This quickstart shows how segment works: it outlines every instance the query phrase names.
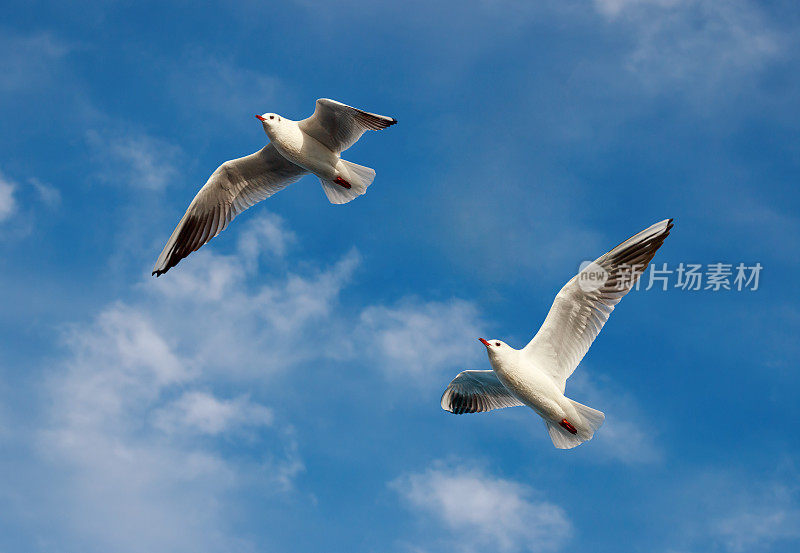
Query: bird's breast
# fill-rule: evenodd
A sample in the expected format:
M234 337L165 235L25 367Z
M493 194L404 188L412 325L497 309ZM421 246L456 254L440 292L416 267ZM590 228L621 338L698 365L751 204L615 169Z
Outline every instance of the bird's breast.
M333 152L316 139L303 132L294 124L292 128L282 129L273 140L278 151L291 162L323 178L329 179L334 177L339 156Z
M562 410L559 404L558 397L562 395L558 389L549 377L534 367L521 366L515 365L494 368L498 377L505 386L514 392L517 397L541 415L550 418L560 417Z

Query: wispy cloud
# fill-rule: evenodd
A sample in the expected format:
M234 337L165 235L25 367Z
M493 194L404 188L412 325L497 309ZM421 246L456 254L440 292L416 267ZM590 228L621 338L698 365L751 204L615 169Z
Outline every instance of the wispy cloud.
M786 550L779 547L795 543L800 537L800 499L798 495L797 472L793 467L784 464L773 468L768 474L744 474L730 467L720 467L701 473L677 488L677 500L681 507L675 511L672 525L681 529L674 538L675 549L698 551L718 550L735 553ZM685 502L687 497L696 498L690 503Z
M455 299L448 302L424 302L417 299L406 299L393 306L370 306L360 314L359 335L364 337L370 346L370 353L376 365L389 376L423 384L434 382L441 384L444 369L454 370L469 362L477 361L475 353L480 350L468 348L482 332L483 323L474 304L463 300Z
M594 0L595 8L608 17L617 17L624 11L646 6L655 6L664 8L686 3L686 0Z
M17 208L17 204L15 198L16 184L0 173L0 222L6 221L13 215Z
M612 24L628 28L634 38L635 45L628 59L628 68L654 90L666 84L691 86L693 95L701 94L726 82L740 79L762 68L786 47L786 38L767 18L756 3L745 0L718 2L711 0L595 0L595 6Z
M446 543L448 548L463 551L491 551L511 552L556 550L566 542L571 525L566 513L561 507L543 499L540 493L521 483L497 477L479 468L469 468L438 462L423 472L403 475L390 484L409 508L429 527L436 525L440 530L432 541L437 551Z
M58 188L54 187L35 178L30 178L29 182L36 192L39 199L41 201L48 207L53 208L57 207L61 202L61 194Z
M155 426L169 433L196 433L216 435L238 427L255 427L271 425L274 417L270 409L262 405L252 402L245 396L240 396L233 399L220 399L206 392L196 390L183 393L179 398L157 411L154 415Z
M254 261L241 253L250 249L251 241L249 234L263 232L263 226L257 223L246 229L240 229L242 248L233 256L222 256L207 250L195 254L164 278L147 283L148 303L158 307L163 324L169 328L180 328L184 331L177 337L179 346L186 349L190 355L215 370L237 375L263 375L285 370L302 362L327 356L328 347L338 338L336 329L346 327L332 323L341 290L348 284L359 259L357 252L350 252L331 267L313 269L309 274L301 275L288 272L261 285L253 287L249 280L255 272ZM317 330L322 327L330 327L331 331L320 335ZM199 343L194 339L198 334L204 337ZM302 346L314 342L316 347Z
M800 538L800 509L778 504L734 514L717 521L713 528L713 532L731 553L762 550L784 540ZM779 495L783 495L784 490L779 490Z
M604 425L592 440L594 458L617 461L630 465L655 463L662 459L663 453L657 442L658 426L642 408L632 395L605 377L600 376L588 377L586 367L581 367L569 380L567 386L567 395L582 403L589 405L605 412L606 418Z
M52 501L55 506L61 501L72 506L65 515L63 531L79 540L85 540L121 551L156 549L215 551L221 549L220 494L236 487L237 475L233 462L224 458L211 446L173 438L151 422L160 411L171 406L169 397L196 380L196 373L161 334L154 322L139 309L122 304L106 308L91 325L71 327L66 339L70 354L48 384L51 399L50 422L39 438L40 450L47 461L58 468L62 480L54 481ZM220 412L205 423L220 426Z
M42 32L27 34L14 34L0 31L0 48L5 54L0 61L0 98L7 94L20 92L26 90L34 90L41 86L59 70L59 62L68 54L71 49L69 45L50 33Z
M296 237L279 216L269 214L240 227L236 251L222 256L210 248L196 253L165 277L139 284L129 299L105 306L91 322L69 326L64 333L67 355L54 368L48 382L48 423L39 431L39 451L50 467L57 466L52 505L75 505L61 530L76 540L87 540L121 551L152 549L214 551L251 546L226 530L234 521L227 513L245 481L264 487L263 493L289 493L305 466L290 422L281 417L258 390L264 382L288 370L308 370L326 360L349 360L392 372L407 368L420 376L457 362L462 343L473 340L479 323L476 307L457 299L447 302L402 301L391 307L379 305L343 309L339 294L350 283L361 257L353 250L328 267L305 262L302 274L282 268ZM524 490L517 501L526 514L536 514L543 527L560 524L560 511L530 500ZM404 351L404 342L442 341L443 352L434 357ZM232 452L226 446L231 437L258 445L258 454ZM352 328L360 328L359 349L374 352L368 359L345 347ZM500 493L512 483L490 480L486 494ZM481 476L477 472L452 476L465 485ZM264 275L258 270L260 257L268 258L273 271ZM514 521L508 529L522 536L530 536Z
M286 226L285 221L280 217L270 213L260 217L251 223L247 231L242 233L238 241L238 254L249 271L255 271L258 263L262 256L267 257L273 260L283 258L287 255L289 248L295 244L297 240L296 234Z
M313 270L310 274L285 273L284 280L272 281L253 290L249 289L249 278L257 272L259 257L268 257L272 266L281 266L281 260L296 241L296 236L279 216L267 214L240 229L235 256L216 255L209 247L194 254L166 277L147 284L157 304L176 305L175 314L161 306L162 316L174 321L175 325L203 328L207 337L197 353L210 363L221 363L228 371L270 371L319 358L355 359L391 377L414 377L424 384L439 383L443 370L456 368L475 359L468 346L479 336L482 324L476 305L463 300L427 301L420 298L404 298L390 305L378 304L345 309L338 301L341 291L350 284L362 257L356 250L350 251L329 268ZM351 348L353 334L359 336L357 349ZM226 320L226 325L221 329L216 320ZM316 347L298 346L312 341ZM208 319L206 313L216 313L215 319ZM232 350L227 346L231 342L239 345ZM323 336L317 330L322 327L327 329Z
M115 185L157 191L163 190L177 179L179 174L179 166L182 156L181 149L163 140L143 134L129 131L120 132L89 130L86 134L86 139L91 151L93 160L98 170L97 175L102 181Z
M253 114L279 110L275 105L280 101L283 110L291 109L291 105L287 105L287 86L282 80L260 69L243 67L232 60L220 58L198 50L185 55L177 66L172 67L167 78L169 89L177 104L178 109L193 120L193 128L216 118L223 118L227 124L236 127L247 124L252 125L254 121ZM295 118L299 119L301 114L296 114Z
M64 333L68 354L54 369L48 385L49 423L39 433L39 451L50 465L58 467L52 503L74 505L61 530L76 540L88 540L116 550L217 551L252 547L226 530L232 520L225 510L245 482L263 488L262 493L288 492L305 467L290 425L250 391L253 384L304 361L326 356L324 347L304 349L294 347L321 320L329 320L339 291L358 259L349 254L331 268L315 268L311 277L286 273L261 286L247 281L257 269L249 256L258 255L253 242L266 237L266 249L279 259L294 236L278 218L265 218L242 229L241 248L231 257L206 252L203 264L187 264L159 281L151 280L126 302L116 302L103 309L91 323L72 325ZM235 453L223 448L230 436L258 446L259 453ZM215 391L220 385L231 391L223 396Z

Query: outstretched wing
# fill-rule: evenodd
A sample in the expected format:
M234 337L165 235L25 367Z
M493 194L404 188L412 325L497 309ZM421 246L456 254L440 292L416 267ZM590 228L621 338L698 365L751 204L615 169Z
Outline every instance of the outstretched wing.
M152 274L158 276L166 272L180 261L219 234L241 212L281 190L301 177L306 171L280 155L271 143L261 150L248 156L228 161L217 168L195 197L170 237L156 262Z
M524 405L524 403L517 399L500 381L493 370L467 370L462 372L450 382L441 399L441 408L456 414L483 412L495 409Z
M655 224L627 240L596 260L571 279L559 292L540 330L523 350L539 368L547 372L560 387L563 394L566 381L582 359L607 320L616 305L631 289L673 228L672 218Z
M341 152L353 145L362 135L366 130L382 130L398 122L394 118L363 111L333 100L323 98L317 100L314 115L298 123L302 131L316 139L335 152Z

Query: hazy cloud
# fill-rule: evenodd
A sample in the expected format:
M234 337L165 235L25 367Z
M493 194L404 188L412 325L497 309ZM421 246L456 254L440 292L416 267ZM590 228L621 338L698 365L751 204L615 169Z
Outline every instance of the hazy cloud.
M198 125L214 117L223 117L228 125L241 125L258 123L253 118L254 113L263 113L269 111L279 111L278 107L272 107L280 99L286 111L286 88L283 81L266 73L262 70L243 67L230 60L219 58L199 50L189 53L177 66L172 67L167 78L172 94L175 98L179 109L195 119ZM300 119L300 114L296 114L293 118Z
M592 441L593 451L598 458L617 461L630 465L654 463L662 459L663 453L657 442L658 426L647 414L630 393L603 376L587 376L593 372L585 367L579 367L578 371L567 381L567 395L575 400L605 412L606 418L602 428L598 431Z
M245 395L229 400L217 398L207 392L195 391L190 391L183 394L176 400L156 412L154 418L156 426L168 433L183 432L217 435L227 430L242 426L269 426L273 420L273 415L270 409L259 404L249 401Z
M612 24L627 27L634 37L635 46L628 59L628 68L642 79L644 84L655 89L666 83L692 86L692 94L702 93L724 81L738 79L761 68L784 48L787 39L768 19L757 4L746 0L719 2L712 0L595 0L594 5Z
M204 262L184 265L158 281L152 279L127 301L107 305L91 323L70 326L63 334L68 353L49 378L49 423L39 433L40 452L47 461L60 467L61 479L54 484L54 506L62 501L72 506L63 531L115 550L217 551L252 547L226 529L232 521L225 506L245 484L263 487L263 493L289 492L304 466L290 423L277 417L271 408L256 399L257 386L270 376L270 371L286 370L306 360L326 357L325 348L295 348L297 341L312 331L312 324L330 319L338 293L358 260L352 253L330 268L313 268L307 277L284 272L263 285L249 282L258 264L247 257L264 253L280 258L294 235L273 215L241 228L241 248L233 255L200 254ZM230 434L260 446L257 460L221 451ZM257 251L253 241L264 237L264 252ZM231 391L225 397L214 391L220 385Z
M760 507L756 510L737 513L717 521L713 529L719 540L724 544L728 551L735 553L762 550L781 540L800 538L800 508L786 508L782 505L769 507Z
M478 334L479 320L476 308L465 301L429 302L408 299L393 305L343 309L338 300L342 289L350 283L361 256L353 250L328 267L305 263L303 273L290 272L283 261L296 238L280 217L269 214L240 227L237 247L231 255L220 255L211 248L199 251L164 277L143 282L128 300L107 305L91 323L70 326L63 335L68 352L49 378L49 424L39 433L42 456L68 471L69 477L55 485L64 502L81 507L70 512L69 531L116 550L162 549L212 551L227 549L225 505L245 480L256 480L269 492L288 492L304 465L289 421L281 420L269 405L259 399L261 386L275 373L306 367L328 359L352 359L391 373L405 368L421 375L459 364L464 348ZM221 451L226 437L232 435L263 444L257 463ZM559 522L559 512L542 503L529 503L523 491L518 502L545 525ZM359 344L372 355L366 361L358 352L341 348L355 326L361 334ZM512 484L491 480L486 494L497 493ZM259 257L269 257L272 273L259 273ZM422 351L430 339L438 342L435 355ZM509 531L529 536L514 521ZM457 474L454 479L478 478L473 474ZM226 389L224 397L214 390Z
M17 204L14 196L16 189L16 184L9 180L0 172L0 223L10 218L16 210Z
M778 547L800 539L800 501L797 484L797 472L791 466L779 465L766 473L752 474L742 474L728 467L720 467L699 474L677 488L676 500L680 508L664 506L669 512L674 511L676 519L672 524L681 530L675 534L676 550L701 551L718 550L735 553L785 550ZM694 499L691 503L686 501L687 496Z
M36 192L40 200L47 206L51 208L57 207L61 201L61 194L58 188L45 183L35 178L30 178L29 182Z
M47 31L28 34L22 34L0 33L0 49L4 54L0 59L0 93L4 94L29 90L33 90L41 86L58 71L60 60L70 52L70 46Z
M71 353L49 381L49 393L51 397L50 422L40 435L39 442L42 454L65 478L54 483L51 504L57 509L60 500L72 507L64 510L65 531L117 551L156 549L214 551L220 548L219 502L215 498L236 483L236 471L212 447L161 437L148 422L170 395L194 380L193 372L148 316L134 307L117 305L106 308L91 325L71 327L65 339Z
M468 347L482 334L483 323L474 304L463 300L455 299L445 302L426 302L407 298L393 306L371 306L363 310L360 317L359 334L370 347L370 352L376 365L389 376L418 379L423 383L434 381L439 382L445 370L455 370L467 363L476 361L478 349Z
M541 494L522 483L500 478L478 468L453 467L445 463L435 463L424 472L406 474L389 484L400 496L406 505L429 525L436 524L441 530L441 545L447 544L447 548L463 551L499 551L503 552L550 551L557 549L566 542L571 525L567 516L562 508L541 498Z
M179 166L182 156L181 149L163 140L138 133L128 131L120 132L89 130L86 134L86 139L92 153L93 160L98 169L97 178L110 184L157 191L162 190L177 179L179 174Z

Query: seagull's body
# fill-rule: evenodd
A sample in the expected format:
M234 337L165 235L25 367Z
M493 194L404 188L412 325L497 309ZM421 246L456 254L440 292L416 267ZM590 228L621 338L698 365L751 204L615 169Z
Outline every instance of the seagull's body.
M655 224L622 243L584 268L560 290L540 330L523 349L517 350L499 340L479 339L486 347L492 370L468 370L461 373L449 384L441 399L442 408L456 414L481 412L499 408L526 405L542 417L555 447L563 449L571 448L591 439L604 420L604 414L564 396L566 381L578 365L618 302L629 292L673 227L671 218Z
M563 395L553 380L544 372L533 367L521 350L514 349L509 346L509 354L502 356L490 356L490 363L494 372L502 384L508 389L513 391L515 396L526 405L536 411L540 416L558 421L570 414L574 418L574 409L567 398Z
M363 194L374 179L375 171L340 158L340 153L353 145L366 130L380 130L396 123L394 118L366 112L330 99L318 99L314 114L305 120L295 121L270 113L257 116L270 140L269 144L254 154L225 162L216 170L195 197L162 251L153 270L154 275L159 276L221 232L239 213L300 179L304 174L311 173L319 177L326 195L331 203L339 204L346 203Z
M339 155L311 136L304 133L297 122L284 118L279 118L276 123L268 118L273 114L265 114L262 121L267 135L278 152L289 161L322 179L333 180L338 176L341 170L338 166L341 162Z

